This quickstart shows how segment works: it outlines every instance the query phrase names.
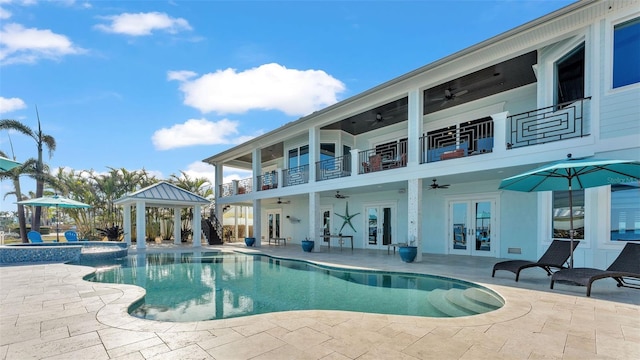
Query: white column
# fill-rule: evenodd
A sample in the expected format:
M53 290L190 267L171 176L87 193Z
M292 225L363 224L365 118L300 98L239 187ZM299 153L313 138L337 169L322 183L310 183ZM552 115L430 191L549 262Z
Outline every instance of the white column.
M315 241L313 252L320 252L321 245L323 244L323 239L319 237L322 233L322 215L320 209L320 192L309 192L309 232L308 236L309 240Z
M510 138L507 133L507 120L508 112L503 112L491 115L494 123L494 142L493 153L503 153L507 151L506 145Z
M351 158L351 176L358 175L359 173L360 166L359 155L359 149L352 149L350 150Z
M123 205L123 213L124 239L128 246L131 246L131 205L129 204L125 204L127 205Z
M413 245L417 246L417 255L415 261L418 262L422 261L422 233L421 216L422 212L421 208L422 190L422 179L410 179L408 182L408 187L407 191L408 197L408 214L407 221L408 230L407 234L408 238L408 242L414 241Z
M253 203L253 235L256 239L255 246L260 248L262 238L261 217L262 213L261 212L261 201L254 198Z
M422 136L423 128L422 112L423 104L421 93L417 88L408 93L408 143L407 166L418 166L421 157L420 154L421 149L420 144L420 137Z
M222 196L220 189L223 181L223 165L220 163L215 163L215 176L214 181L215 185L214 190L215 188L215 213L216 217L222 221L223 214L222 211L222 207L219 200Z
M201 223L202 218L201 213L201 206L198 204L194 205L192 228L192 247L200 247L202 244L201 240L202 236Z
M175 206L174 211L174 233L173 231L174 239L174 244L177 245L181 244L181 208Z
M197 203L194 207L194 216L192 225L193 231L193 247L201 247L201 240L202 236L201 225L202 218L201 213L201 205Z
M136 233L137 249L146 249L146 233L145 210L145 201L136 201Z
M309 183L316 182L316 162L319 161L320 145L320 131L315 127L310 127L309 130Z

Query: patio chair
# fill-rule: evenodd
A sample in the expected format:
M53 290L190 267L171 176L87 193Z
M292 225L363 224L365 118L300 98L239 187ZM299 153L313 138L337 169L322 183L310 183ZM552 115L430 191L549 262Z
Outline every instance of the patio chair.
M28 232L27 235L28 240L32 243L43 243L43 240L40 233L36 231L32 230Z
M78 237L76 232L72 230L67 230L69 231L65 231L64 236L67 242L73 242L78 241Z
M369 161L369 171L373 172L382 170L382 158L380 154L376 154L378 155L374 155L370 156Z
M605 270L590 268L574 268L557 271L551 278L550 288L553 289L555 281L571 285L586 286L587 288L586 296L590 298L592 283L597 280L607 278L613 278L617 283L617 287L626 287L640 289L640 285L632 284L625 281L624 278L629 278L640 279L640 244L636 243L627 243L621 252L611 265Z
M557 268L562 269L566 268L565 265L570 256L571 250L571 241L553 240L549 247L539 260L535 262L526 260L510 260L497 263L494 265L493 270L492 277L494 277L496 270L505 270L510 271L516 274L515 282L519 281L519 273L524 269L532 267L539 267L545 270L548 276L552 275L551 268ZM573 240L573 251L579 243L579 240Z

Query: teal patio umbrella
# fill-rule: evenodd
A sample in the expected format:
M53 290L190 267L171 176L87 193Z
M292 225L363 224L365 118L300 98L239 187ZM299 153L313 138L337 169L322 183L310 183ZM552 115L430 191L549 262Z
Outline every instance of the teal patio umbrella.
M498 189L528 192L569 190L569 202L570 228L569 232L572 249L574 238L572 190L616 184L640 181L640 162L633 160L616 160L598 159L589 157L583 158L572 158L570 153L567 159L550 163L539 168L502 180ZM573 251L571 249L569 266L573 268Z
M20 165L22 164L20 163L4 157L0 156L0 171L8 171Z
M87 204L74 200L63 197L58 195L52 196L47 196L25 200L17 202L17 204L27 205L31 206L52 207L56 207L56 241L59 241L59 227L58 208L90 208L91 206Z

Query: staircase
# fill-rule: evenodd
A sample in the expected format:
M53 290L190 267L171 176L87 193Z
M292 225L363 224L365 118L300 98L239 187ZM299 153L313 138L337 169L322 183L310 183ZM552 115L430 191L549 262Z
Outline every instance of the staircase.
M215 216L208 218L202 219L202 230L207 240L209 245L219 245L223 244L222 228L222 224L219 222Z
M427 297L431 305L436 311L434 316L451 317L468 316L487 312L495 310L503 306L503 302L494 295L481 289L475 288L459 289L453 288L448 290L438 289L432 290Z

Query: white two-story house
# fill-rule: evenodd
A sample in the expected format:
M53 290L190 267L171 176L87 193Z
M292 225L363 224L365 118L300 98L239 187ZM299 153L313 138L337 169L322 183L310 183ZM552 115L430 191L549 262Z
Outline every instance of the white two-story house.
M412 242L423 253L450 254L504 258L537 259L553 239L568 238L568 201L566 192L524 193L498 190L500 180L566 156L640 160L640 1L581 1L420 68L204 160L216 168L216 216L246 227L259 246L277 238L287 239L287 247L308 238L316 241L315 251L335 251L342 240L346 249L350 248L351 235L354 248L387 250L389 244ZM627 241L640 241L640 191L637 179L624 179L610 185L573 192L576 236L581 242L575 254L575 265L606 267ZM226 184L222 180L227 167L251 170L252 177ZM344 215L351 220L344 228Z

